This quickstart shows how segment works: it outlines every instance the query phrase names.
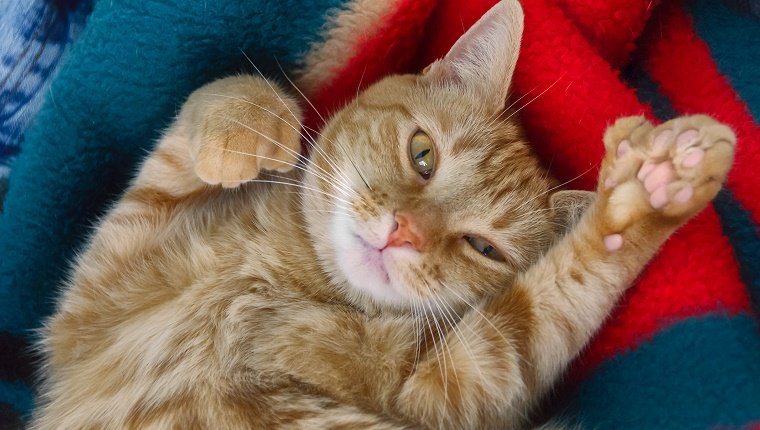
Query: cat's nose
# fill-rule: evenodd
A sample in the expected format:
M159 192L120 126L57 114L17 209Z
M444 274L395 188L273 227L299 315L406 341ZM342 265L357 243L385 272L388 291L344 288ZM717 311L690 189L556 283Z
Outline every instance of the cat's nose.
M413 217L409 214L398 210L394 215L395 225L395 229L389 234L385 248L386 247L401 247L408 244L418 251L422 249L424 245L424 237L421 231L415 223Z

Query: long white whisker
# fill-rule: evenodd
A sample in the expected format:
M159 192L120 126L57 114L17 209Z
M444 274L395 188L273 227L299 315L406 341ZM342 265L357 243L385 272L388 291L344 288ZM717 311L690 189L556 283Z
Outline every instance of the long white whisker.
M422 316L423 315L428 328L431 335L431 340L432 340L435 353L436 361L437 361L442 380L445 381L446 379L444 375L444 370L441 366L441 360L436 340L436 336L430 323L427 312L423 312ZM421 300L421 306L423 304Z
M487 323L491 326L507 345L511 343L507 339L495 325L475 306L470 303L463 298L454 288L444 283L439 281L447 290L454 294L458 296L462 302L466 304L478 315ZM520 361L528 366L533 367L533 364L525 360L523 356L519 356ZM512 409L522 417L527 418L526 414L518 409L514 407ZM472 328L465 324L466 327L474 333L479 336Z
M535 85L535 87L524 94L514 101L509 105L493 114L491 119L486 127L488 128L492 127L495 122L499 120L499 115L508 110L518 103L521 100L530 94L539 87Z
M287 74L284 70L278 59L275 57L275 61L283 75L293 87L304 99L312 108L315 112L319 116L323 123L323 124L327 122L324 118L319 111L300 89L295 84Z
M460 324L466 326L471 332L475 333L473 329L467 325L451 306L444 300L440 300L440 304L443 305L443 309L439 306L442 312L446 312L448 315L448 319L451 325L451 329L460 342L463 348L468 355L479 375L481 381L485 382L485 378L480 367L466 341L465 343L464 333L460 333L459 328Z
M311 101L292 80L285 71L276 56L274 59L279 68L283 75L290 84L301 96L311 107L314 111L320 118L323 124L327 124L327 121L322 115L316 107ZM314 145L316 150L320 152L329 162L328 156L318 148L318 145ZM317 131L309 127L304 126L305 129L310 130L315 132L324 138L326 138ZM357 168L357 172L366 185L371 189L362 175ZM330 141L336 148L338 147L334 142ZM348 157L349 162L353 163ZM338 171L338 170L334 165L333 167ZM354 166L355 170L356 168L355 164Z
M281 163L303 171L312 174L328 183L332 184L333 183L330 179L315 172L311 172L306 168L300 165L291 163L284 160L246 152L233 150L228 148L216 147L210 147L224 152L228 152L246 156L279 162ZM356 194L352 189L346 190L344 189L342 190L348 194ZM289 179L296 179L287 177Z
M275 95L293 117L297 117L288 106L270 82L266 79L261 71L254 63L248 55L241 49L242 54L270 88ZM275 57L275 60L286 78L291 84L315 111L321 118L321 115L311 102L292 81L287 75ZM330 162L329 156L320 151L319 146L315 144L313 147L325 157L328 162ZM309 127L303 125L304 131L308 134ZM333 167L338 174L339 170L334 164ZM313 136L310 140L314 141ZM324 118L322 118L323 122Z
M513 112L506 118L502 121L502 125L504 123L520 111L532 103L552 88L564 77L566 73L561 74L555 81L539 94L529 101L524 105L517 109Z
M444 408L448 407L449 402L448 395L448 370L446 358L445 342L445 335L442 331L435 315L435 313L432 309L428 301L426 304L430 312L431 317L438 333L442 344L441 348L442 354L440 355L439 364L443 378L444 390ZM443 428L443 413L439 417L439 428ZM450 352L449 355L451 357Z
M342 201L348 204L352 204L351 203L338 197L328 193L304 185L288 182L267 180L261 179L253 179L245 182L263 183L278 184L283 185L287 185L296 187L306 189L326 195ZM237 181L221 181L224 182L239 182Z
M597 167L600 163L598 162L591 166L583 172L568 180L545 191L541 193L522 203L517 209L517 211L522 209L529 204L533 202L537 199L549 193L570 183L587 174Z
M415 330L415 338L416 342L415 349L415 356L413 364L413 369L416 369L418 365L420 356L420 351L422 339L420 338L422 330L421 321L421 309L418 307L416 298L412 298L412 305L413 309L412 313L414 322Z
M322 152L317 147L317 142L310 134L302 132L301 129L309 128L302 124L300 129L295 127L283 118L265 107L264 107L249 100L237 97L213 93L203 93L207 95L231 99L250 104L266 112L282 121L298 133L302 138L311 143L312 147L316 149L325 157L327 162L335 169L337 174L339 170L335 164ZM308 158L299 152L293 151L291 148L283 147L288 151L295 155L305 162L309 162ZM331 176L330 173L314 163L314 167L319 168L323 172ZM336 176L335 181L340 180ZM341 179L345 180L348 178L342 177Z
M439 281L445 288L453 294L457 296L462 302L466 304L476 313L491 326L504 341L505 343L509 344L508 339L502 334L500 329L495 325L475 306L468 301L453 288L441 281Z
M435 305L443 319L442 324L443 322L444 327L448 321L451 330L455 331L456 324L453 320L449 320L440 305L438 295L428 286L429 291L433 298L432 303ZM451 362L451 367L454 372L454 376L458 386L461 386L455 364L456 363L451 352L450 344L449 346L447 339L444 343L444 345L448 351ZM444 338L446 340L448 332L447 332Z
M253 132L272 143L280 147L284 147L285 146L269 137L247 125L241 122L231 118L226 118L229 120ZM341 182L338 183L347 188L345 191L349 192L353 190L347 185ZM335 181L339 181L336 177ZM314 163L311 164L317 167Z
M243 98L223 94L213 93L203 93L201 94L211 96L230 99L246 103L256 107L268 113L272 116L282 121L292 129L298 133L302 138L313 144L316 143L310 135L305 134L299 129L283 118L269 109L254 102ZM301 157L306 158L302 154L298 153Z

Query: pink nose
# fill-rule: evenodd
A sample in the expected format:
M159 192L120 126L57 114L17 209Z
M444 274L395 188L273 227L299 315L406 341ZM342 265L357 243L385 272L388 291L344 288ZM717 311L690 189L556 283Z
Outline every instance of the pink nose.
M422 249L424 245L424 237L421 231L413 221L412 217L407 213L401 212L397 212L394 217L396 224L396 228L390 234L387 240L386 247L401 247L408 244L418 251Z

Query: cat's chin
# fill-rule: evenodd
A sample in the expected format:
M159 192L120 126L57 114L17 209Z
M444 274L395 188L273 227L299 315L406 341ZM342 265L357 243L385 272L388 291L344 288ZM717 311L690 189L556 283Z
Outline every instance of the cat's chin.
M394 307L408 307L410 299L407 288L398 277L398 266L411 257L408 253L417 253L413 250L402 248L388 248L381 250L366 241L356 233L344 232L336 243L336 259L337 265L350 286L354 290L362 296L367 296L378 304Z

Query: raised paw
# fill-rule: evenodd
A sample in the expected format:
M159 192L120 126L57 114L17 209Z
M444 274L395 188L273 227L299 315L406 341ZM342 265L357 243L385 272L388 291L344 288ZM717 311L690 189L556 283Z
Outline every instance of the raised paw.
M619 120L605 134L606 154L600 177L599 193L606 200L605 213L610 232L604 236L605 248L615 250L623 245L625 230L635 223L654 216L671 225L683 223L702 209L713 199L721 187L732 164L735 142L735 136L729 128L704 115L697 115L674 119L656 127L641 117L630 117Z
M232 188L256 178L262 169L285 172L295 167L300 160L300 111L297 104L272 83L249 76L236 76L214 82L196 91L187 102L182 114L188 116L186 123L190 130L190 144L195 164L195 172L200 179L209 184Z

